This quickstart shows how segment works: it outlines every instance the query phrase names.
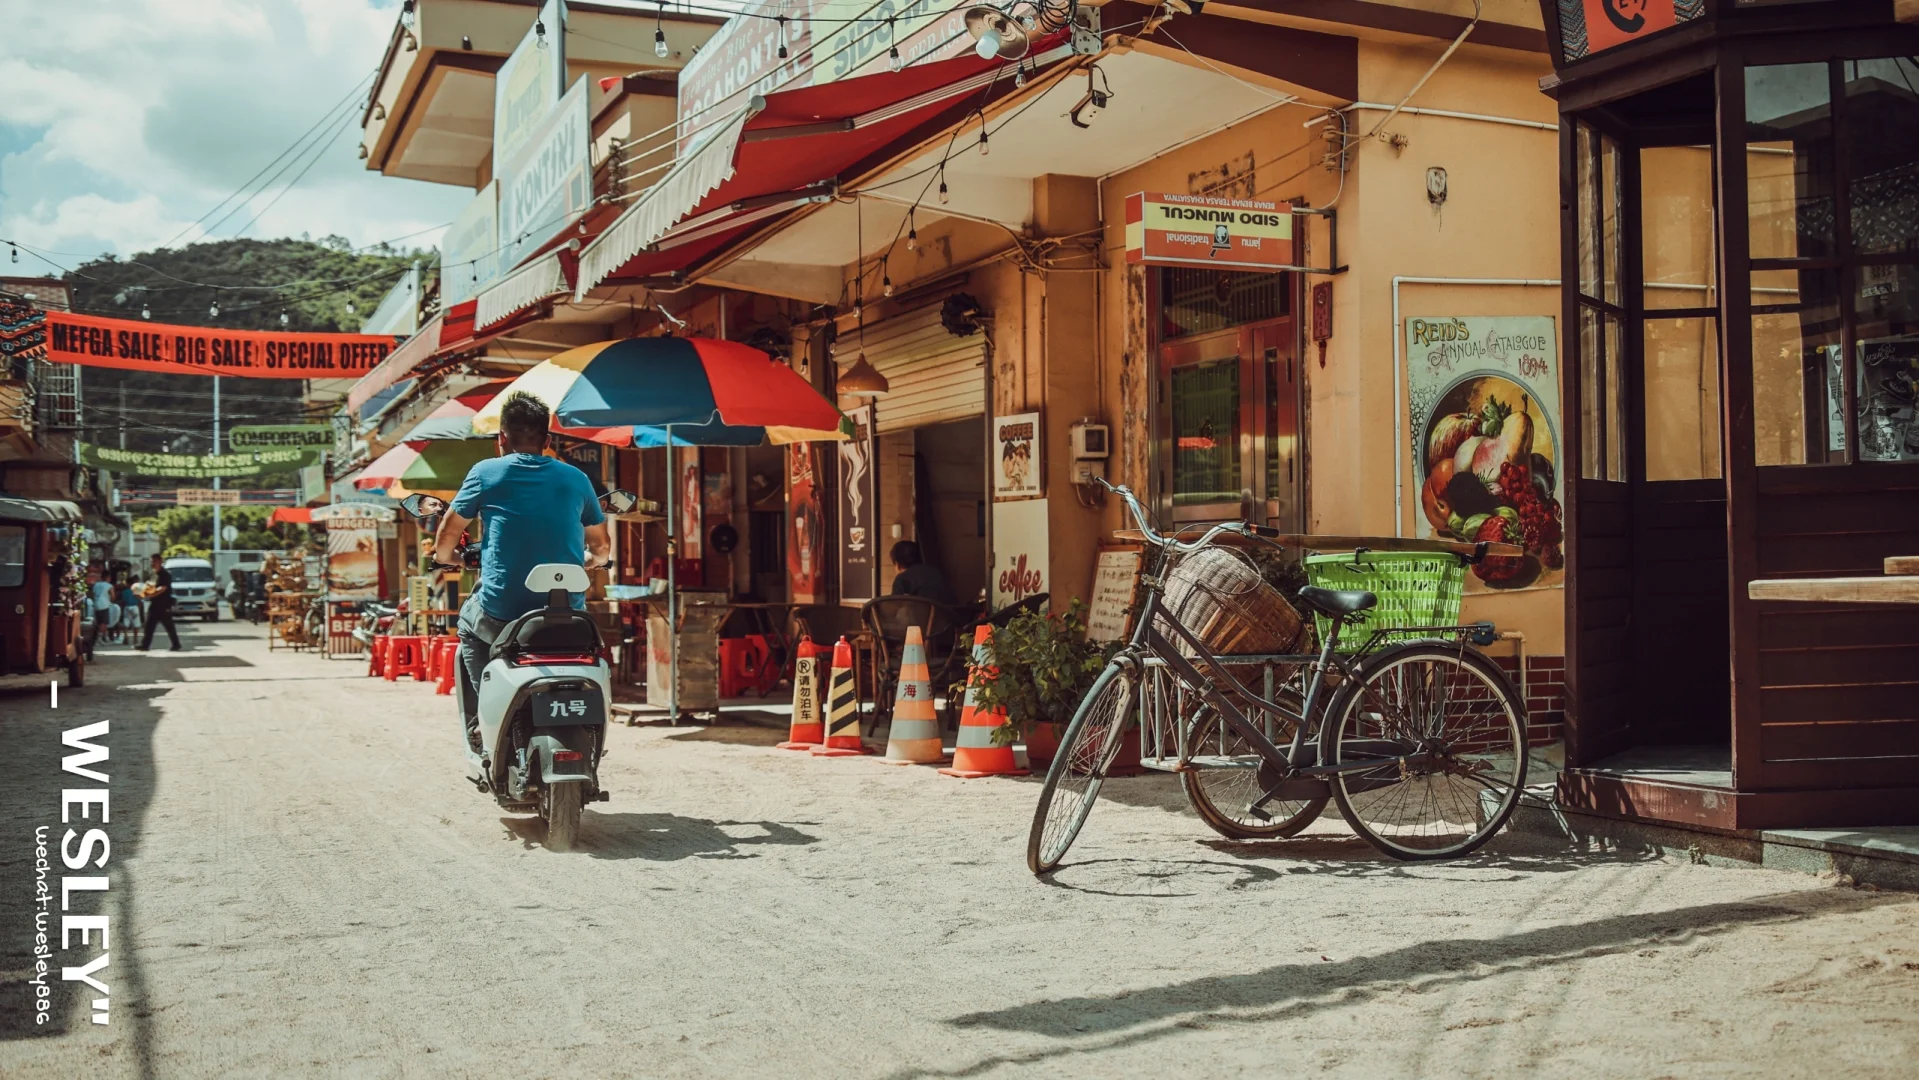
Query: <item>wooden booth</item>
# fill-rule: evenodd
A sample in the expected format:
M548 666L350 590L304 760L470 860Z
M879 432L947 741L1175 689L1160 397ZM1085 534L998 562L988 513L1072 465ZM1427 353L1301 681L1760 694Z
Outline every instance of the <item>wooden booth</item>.
M1569 805L1618 816L1726 830L1919 823L1919 607L1753 602L1746 587L1756 577L1878 575L1885 557L1919 554L1919 62L1919 29L1893 0L1541 0L1557 72L1541 84L1560 104L1564 319L1567 489L1567 764L1560 797Z

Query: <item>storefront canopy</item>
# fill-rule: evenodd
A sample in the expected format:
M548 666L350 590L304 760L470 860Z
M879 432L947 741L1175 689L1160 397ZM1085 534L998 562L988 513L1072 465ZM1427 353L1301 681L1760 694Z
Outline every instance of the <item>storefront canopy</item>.
M739 234L753 222L797 206L831 199L839 172L884 150L964 95L979 92L1000 77L1012 80L1012 64L968 56L755 97L750 104L719 126L582 253L575 291L578 298L609 278L633 279L680 270ZM1030 63L1049 63L1070 54L1070 48L1042 48Z

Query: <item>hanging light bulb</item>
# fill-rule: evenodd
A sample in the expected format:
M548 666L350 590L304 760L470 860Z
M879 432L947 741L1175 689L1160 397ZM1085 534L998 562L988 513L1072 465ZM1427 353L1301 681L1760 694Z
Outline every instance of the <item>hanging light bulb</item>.
M149 307L143 302L141 313L142 319L151 320L151 312Z
M671 53L663 29L656 29L654 44L654 52L657 58L667 58Z
M356 313L356 307L354 303L350 298L345 303L345 309L348 314L352 314Z
M536 49L546 49L549 47L546 39L546 28L543 19L536 18L534 30L536 35Z
M891 70L897 72L903 69L905 64L896 44L889 48L889 59Z
M889 275L885 274L883 270L882 291L883 296L890 298L894 292L894 286Z
M776 17L778 32L778 40L777 57L782 60L787 59L789 54L786 39L786 32L785 25L788 19L783 14Z
M1016 72L1014 80L1015 89L1024 88L1027 82L1027 76L1024 63L1023 61L1016 66Z
M906 239L906 247L908 251L915 251L917 248L917 234L913 214L909 209L909 228Z
M982 112L981 117L981 128L978 139L978 148L981 156L988 156L990 152L989 141L989 133L987 128L985 119Z
M209 313L209 317L216 318L220 315L219 306L216 301L210 304Z
M415 12L416 4L416 0L403 0L402 4L401 19L402 23L406 25L411 25Z
M288 326L290 321L286 311L282 310L279 315L279 322L284 327Z
M948 186L943 176L943 169L942 169L940 182L938 188L938 200L943 205L949 203L949 191Z
M11 261L16 264L20 261L20 258L18 248L10 243L9 245L10 249Z

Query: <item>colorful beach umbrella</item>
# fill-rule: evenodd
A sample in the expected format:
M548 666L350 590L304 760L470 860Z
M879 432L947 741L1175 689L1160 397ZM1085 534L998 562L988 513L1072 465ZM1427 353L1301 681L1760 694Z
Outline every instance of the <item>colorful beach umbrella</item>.
M664 429L672 427L675 443L690 445L752 445L845 439L845 417L791 368L744 344L710 339L660 337L601 342L566 351L528 370L477 412L472 422L475 433L496 434L501 406L515 392L529 393L552 410L555 431L617 445L665 445Z
M488 403L510 384L510 380L500 380L470 389L445 402L431 412L403 437L402 441L423 440L459 440L491 437L473 431L473 417Z
M496 442L492 438L435 440L417 439L399 443L368 465L354 481L355 487L362 490L383 490L397 498L396 492L437 494L456 491L473 465L497 455Z

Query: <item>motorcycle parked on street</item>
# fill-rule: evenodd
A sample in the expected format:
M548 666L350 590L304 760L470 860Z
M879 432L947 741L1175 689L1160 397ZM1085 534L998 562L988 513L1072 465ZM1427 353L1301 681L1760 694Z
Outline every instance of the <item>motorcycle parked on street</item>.
M597 778L611 696L611 669L604 654L599 628L587 614L572 609L569 594L585 592L591 583L584 566L552 562L535 566L525 578L525 588L546 594L547 605L508 622L494 641L477 693L480 750L468 744L464 724L458 729L470 778L480 792L493 795L502 808L515 812L535 811L546 824L546 847L560 853L571 849L577 839L584 803L608 799ZM438 497L415 494L400 502L430 536L447 504ZM628 513L640 503L632 493L617 488L599 499L611 514ZM456 665L455 708L466 700L466 666ZM459 550L465 567L478 567L478 546L463 543Z

